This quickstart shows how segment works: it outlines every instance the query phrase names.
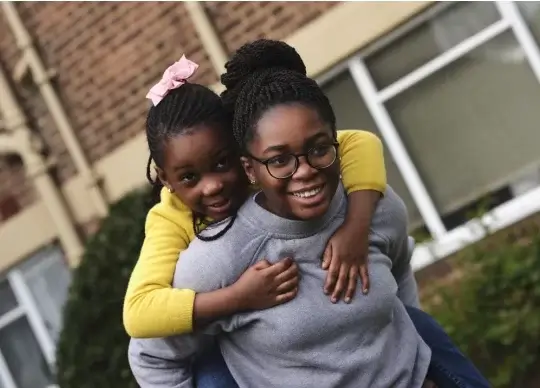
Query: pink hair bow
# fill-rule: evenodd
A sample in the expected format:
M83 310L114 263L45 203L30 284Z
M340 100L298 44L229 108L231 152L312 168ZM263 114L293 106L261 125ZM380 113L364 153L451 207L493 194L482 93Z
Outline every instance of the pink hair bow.
M199 65L189 60L183 55L179 60L165 70L161 80L151 88L146 97L151 100L155 106L167 95L169 91L177 88L183 85L195 72L199 66Z

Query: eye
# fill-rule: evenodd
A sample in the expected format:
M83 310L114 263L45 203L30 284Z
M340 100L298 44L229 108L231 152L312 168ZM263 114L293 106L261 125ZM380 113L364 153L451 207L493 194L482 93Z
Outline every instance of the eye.
M180 182L186 184L194 183L197 179L197 178L196 174L192 173L187 173L180 176L179 179Z
M215 167L216 171L225 171L229 170L230 166L230 161L229 157L223 157L216 163Z
M267 160L267 164L271 166L276 167L284 166L289 164L291 159L291 155L280 155L271 158Z
M332 146L330 145L320 145L313 147L309 152L312 156L317 157L325 156L329 151Z

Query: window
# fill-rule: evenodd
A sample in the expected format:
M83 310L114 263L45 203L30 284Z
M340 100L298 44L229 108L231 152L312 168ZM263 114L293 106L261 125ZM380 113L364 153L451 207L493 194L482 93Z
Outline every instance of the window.
M52 247L43 250L26 262L21 265L20 267L24 280L36 301L39 312L44 321L50 336L56 342L61 331L62 317L62 308L67 298L68 287L71 278L71 274L68 268L65 264L62 252L58 249Z
M487 193L507 185L524 170L540 163L540 156L536 145L540 143L540 133L537 129L540 115L536 102L540 100L540 88L522 49L511 31L507 31L465 55L386 102L386 107L394 123L441 214L446 215L457 210ZM405 75L412 70L410 57L420 59L412 62L417 67L461 42L501 19L492 3L462 3L451 7L374 55L374 59L365 61L383 85L395 80L394 74ZM410 52L409 60L401 61Z
M434 239L420 250L417 269L484 237L484 229L466 226L467 217L487 196L495 201L484 220L493 231L531 215L540 209L540 155L538 151L540 112L536 105L540 98L540 2L523 3L507 2L437 2L425 11L377 40L341 65L344 71L322 85L335 108L339 128L365 128L380 135L386 146L386 157L389 181L406 202L414 227L424 225Z
M404 26L405 33L395 32L393 36L387 37L381 45L382 49L377 50L364 59L378 89L382 89L453 47L500 19L500 15L492 2L466 2L454 4L449 2L439 6L433 7L420 19L419 24L413 22L412 27Z
M15 383L18 388L44 388L53 383L50 367L45 360L37 340L30 326L26 317L22 316L0 330L0 347L2 355Z
M337 129L359 129L368 130L376 134L381 137L376 125L363 100L358 92L349 72L346 70L322 85L324 91L331 103L337 118ZM388 182L398 194L402 197L406 204L409 212L409 219L412 229L422 223L420 215L390 153L385 146L385 158Z
M520 11L528 25L533 35L538 43L540 44L540 2L530 1L532 2L518 2L516 3Z
M487 193L509 184L523 169L540 163L540 156L538 152L540 112L537 106L540 99L540 89L520 47L511 33L507 32L468 54L387 102L386 106L429 190L440 212L444 215L456 210Z
M47 388L54 385L53 371L54 371L55 344L61 329L61 310L65 301L70 281L70 273L64 261L61 251L56 247L49 247L39 252L23 263L0 278L0 388Z

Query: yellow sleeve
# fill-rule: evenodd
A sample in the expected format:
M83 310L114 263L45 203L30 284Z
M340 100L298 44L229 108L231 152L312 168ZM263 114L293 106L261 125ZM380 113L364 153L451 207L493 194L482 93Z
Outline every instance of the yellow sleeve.
M356 191L365 190L374 190L384 194L386 187L386 174L382 142L377 136L370 132L359 130L341 130L337 132L337 137L339 144L339 155L341 159L341 166L342 180L345 188L348 194Z
M176 289L171 286L176 265L181 251L186 249L193 237L191 218L191 213L185 208L181 209L174 206L171 193L162 194L162 201L151 209L147 216L145 228L146 235L139 258L131 275L125 298L123 312L123 319L125 328L129 336L139 338L162 337L193 332L193 311L195 296L195 291L186 289ZM163 198L168 194L170 198Z

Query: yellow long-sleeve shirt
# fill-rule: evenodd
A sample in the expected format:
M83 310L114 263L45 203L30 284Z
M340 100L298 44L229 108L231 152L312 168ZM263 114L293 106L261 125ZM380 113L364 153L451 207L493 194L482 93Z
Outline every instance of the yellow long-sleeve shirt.
M187 207L173 194L164 189L161 193L161 202L154 206L147 215L145 227L146 235L138 261L131 275L124 302L123 317L125 329L130 336L140 338L161 337L193 332L193 311L195 296L195 291L187 289L174 289L171 285L175 268L180 252L186 249L195 236L193 231L191 210ZM384 193L386 185L386 174L382 143L378 137L367 131L351 130L338 131L339 152L343 183L348 194L361 190L374 190Z

